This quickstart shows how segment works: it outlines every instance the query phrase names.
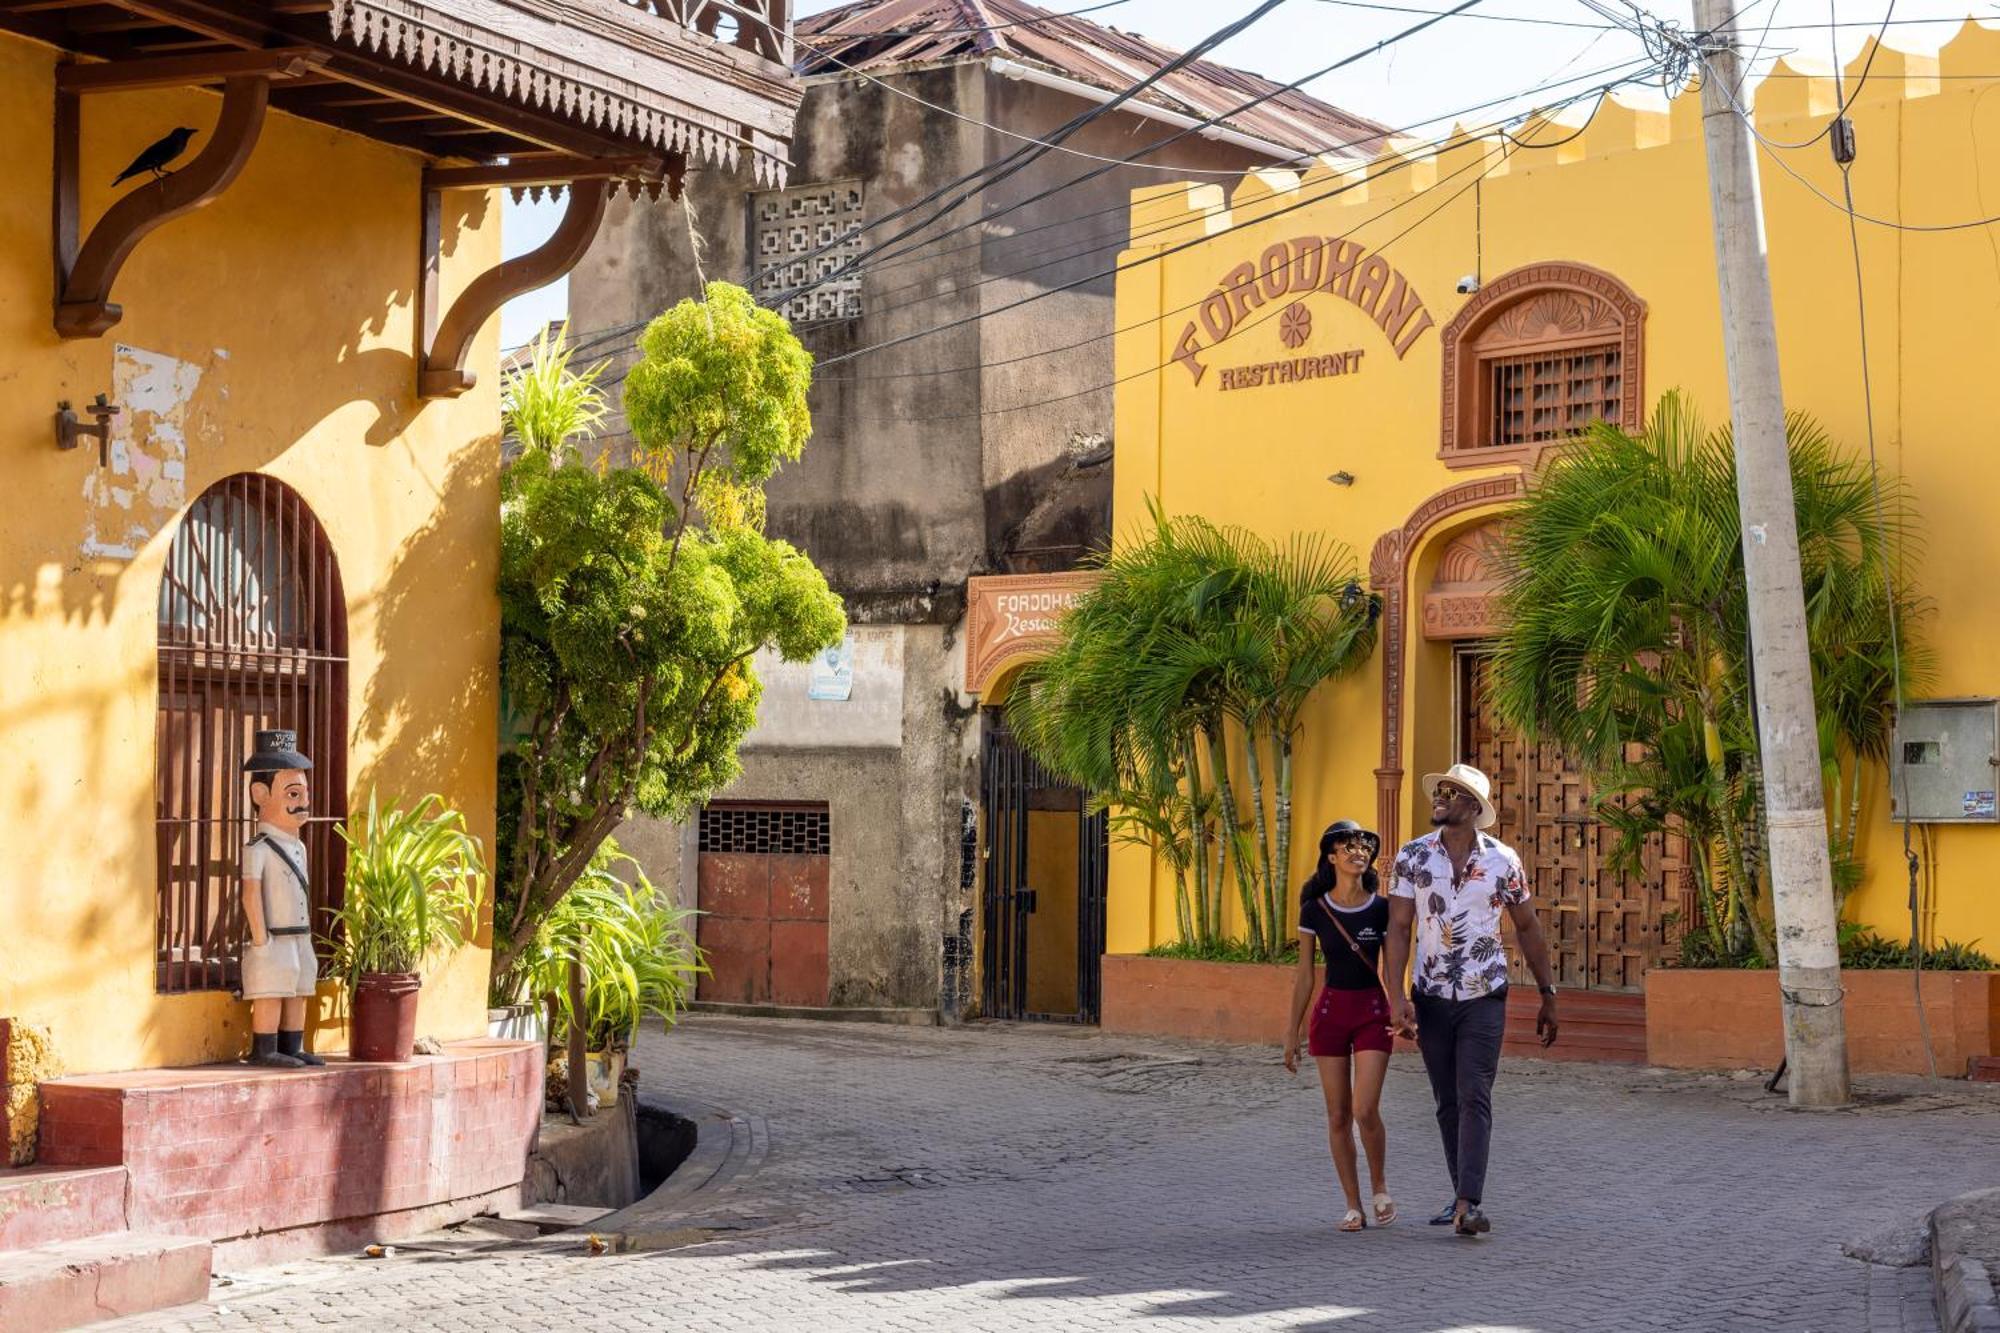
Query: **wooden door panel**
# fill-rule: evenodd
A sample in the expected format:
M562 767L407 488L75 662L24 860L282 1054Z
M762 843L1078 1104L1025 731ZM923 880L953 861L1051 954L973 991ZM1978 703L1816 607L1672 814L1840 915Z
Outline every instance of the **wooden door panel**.
M828 924L823 917L817 920L778 920L770 923L770 1002L781 1005L824 1007L829 998Z
M768 998L771 954L771 924L768 920L704 916L698 919L697 939L710 971L699 978L697 993L698 999L731 1003L762 1003Z
M1554 745L1528 745L1501 725L1491 706L1487 684L1490 659L1474 651L1459 656L1459 754L1494 778L1499 817L1491 833L1517 850L1530 881L1533 905L1548 942L1557 984L1569 987L1635 991L1666 945L1661 916L1676 903L1684 857L1680 838L1650 838L1638 875L1613 874L1609 854L1615 836L1595 819L1596 802L1580 770ZM1528 985L1532 979L1517 949L1511 953L1511 978Z
M703 852L698 859L699 908L710 917L768 919L771 914L769 857L756 853L728 852Z
M829 857L822 855L769 855L770 895L770 915L774 921L819 921L823 926L828 917Z

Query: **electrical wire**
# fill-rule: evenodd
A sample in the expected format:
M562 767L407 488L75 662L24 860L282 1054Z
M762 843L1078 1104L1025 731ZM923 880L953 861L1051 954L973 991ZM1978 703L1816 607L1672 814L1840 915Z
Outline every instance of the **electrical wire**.
M1552 89L1582 78L1591 78L1621 70L1629 71L1618 77L1592 87L1579 90L1553 102L1545 104L1537 111L1523 116L1514 116L1466 131L1452 138L1432 146L1428 157L1468 142L1472 142L1497 133L1505 137L1504 127L1509 121L1527 118L1537 114L1545 115L1557 112L1588 97L1597 96L1602 99L1621 86L1647 78L1647 69L1632 71L1630 67L1643 63L1635 59L1565 79L1491 99L1481 106L1489 106L1497 103L1517 101L1520 97ZM816 382L829 382L866 379L883 379L958 373L1048 356L1086 346L1141 326L1133 325L1126 328L1117 328L1061 347L1046 349L996 361L989 361L975 367L946 367L873 375L841 376L818 373L815 377ZM1379 183L1389 171L1398 171L1412 167L1426 158L1413 155L1399 159L1382 172L1360 181L1347 182L1303 197L1280 211L1287 212L1329 199L1371 182ZM651 319L647 319L597 330L570 344L570 352L574 355L618 336L644 327ZM1115 275L1121 268L1115 267L1094 273L1060 288L1054 288L1026 298L1013 304L1023 304L1057 292ZM1167 222L1149 230L1134 233L1132 239L1134 244L1148 236L1181 229L1185 224L1181 222ZM1235 224L1217 236L1245 225L1254 225L1277 213L1256 219L1249 223ZM1165 255L1143 257L1123 267L1134 267ZM935 330L941 332L956 325L985 317L976 315ZM816 369L823 371L823 367L848 358L844 356L821 361ZM1165 314L1169 315L1198 307L1198 301ZM605 382L603 387L610 387L623 379L622 373ZM847 355L854 356L877 348L872 345ZM1455 117L1475 108L1462 109L1440 119ZM1553 147L1558 144L1539 144L1528 145L1535 148ZM623 348L610 354L615 356L630 348ZM1130 208L1127 204L1118 206L1121 211ZM922 331L910 337L926 336ZM1596 113L1595 108L1590 116L1593 120ZM1558 142L1566 143L1571 140L1566 138ZM1416 196L1406 196L1405 202ZM1010 276L1019 276L1020 270ZM1459 172L1469 169L1469 164ZM997 314L1001 311L986 312Z
M1478 175L1437 208L1388 240L1372 248L1377 253L1435 216L1505 162L1515 150L1545 150L1562 146L1582 136L1594 121L1598 111L1616 87L1648 78L1652 72L1649 67L1596 89L1585 90L1529 116L1547 114L1596 93L1599 99L1589 116L1573 131L1561 138L1545 142L1526 142L1510 134L1502 134L1505 145L1497 156L1489 154L1479 161L1466 164L1445 179L1453 179L1476 166L1481 168ZM1101 392L1133 379L1158 372L1175 363L1170 360L1159 365L1136 371L1084 389L1031 402L986 409L970 413L933 415L908 418L875 418L879 422L917 423L991 416L1043 407ZM1244 227L1256 226L1321 201L1315 196L1262 215L1251 221L1235 225L1213 235L1201 237L1122 266L1128 268L1160 259ZM937 328L916 333L822 361L821 365L831 364L916 338L962 326L1054 293L1057 288L990 311L967 317ZM1265 314L1237 325L1225 338L1215 340L1210 346L1219 346L1223 341L1277 316L1284 307L1273 302L1272 309ZM1157 322L1170 314L1196 308L1199 301L1128 327L1135 328ZM1406 197L1397 206L1425 196L1440 187L1434 184L1425 191ZM616 384L630 371L626 371L605 382L605 387ZM1395 210L1393 206L1377 218Z
M847 274L856 262L915 234L981 191L1010 177L1046 153L1049 145L1058 144L1173 73L1199 59L1220 44L1241 33L1282 4L1285 0L1262 0L1254 9L1218 30L1100 104L1095 104L1053 131L1041 146L1025 146L941 185L911 203L898 208L800 256L790 257L786 263L815 258L845 244L852 236L866 234L926 208L956 191L960 193L944 206L823 276L823 281ZM750 286L772 269L755 272ZM1220 117L1210 117L1207 123L1213 125Z
M1130 0L1101 0L1101 2L1073 10L1046 13L1037 17L993 24L969 25L953 28L920 28L871 30L848 32L817 32L810 34L794 33L794 42L810 44L814 40L833 40L858 41L889 37L947 36L972 35L1021 28L1033 28L1043 23L1073 18L1130 3Z
M1461 121L1465 116L1588 79L1597 79L1626 70L1640 62L1636 57L1565 77L1567 64L1535 87L1510 91L1487 100L1412 122L1389 132L1388 138L1398 138L1440 123ZM1123 201L1084 213L1074 214L1012 231L1001 237L982 237L926 255L913 254L868 264L863 273L874 273L933 260L943 255L988 249L1091 218L1115 215L1129 217L1130 201ZM642 328L652 320L648 318L576 332L569 347L573 354ZM1152 229L1133 232L1122 226L1110 235L1136 242L1151 234L1175 229L1181 224L1171 222ZM1510 116L1466 132L1461 138L1487 135L1517 117ZM1630 80L1623 79L1584 90L1573 101ZM533 339L501 350L504 356L528 348ZM1573 64L1592 48L1587 47L1568 63ZM1390 169L1399 169L1411 161L1404 158ZM906 290L921 283L911 283L889 291ZM960 275L978 271L976 267L956 271ZM1354 147L1365 141L1358 141L1334 147ZM1571 102L1553 104L1557 109Z
M1854 274L1859 362L1874 516L1884 540L1879 554L1890 644L1892 699L1899 712L1905 706L1899 607L1889 553L1889 529L1882 485L1872 387L1864 275L1852 181L1853 154L1834 154L1840 170ZM1922 990L1923 948L1921 939L1919 886L1923 863L1914 850L1908 767L1892 755L1891 772L1900 775L1899 821L1909 884L1910 954L1917 1015L1931 1080L1939 1079L1936 1055ZM1829 41L1833 46L1836 95L1844 108L1853 104L1844 96L1836 33L1829 29ZM1833 0L1829 0L1829 19L1833 18Z
M1353 52L1289 84L1275 86L1228 111L1211 116L1145 148L1115 164L1101 166L1072 179L1029 196L991 214L985 214L901 251L889 250L890 257L914 251L973 226L983 226L996 217L1022 209L1062 191L1103 176L1121 165L1132 165L1137 157L1149 155L1221 122L1382 51L1476 5L1483 0L1464 0L1456 7L1407 28L1368 47ZM782 302L837 278L916 231L968 199L978 191L967 191L951 204L938 210L930 219L872 247L807 286L780 293L775 299ZM1290 162L1304 162L1329 148L1324 144L1318 149L1300 151ZM1343 146L1352 148L1360 143L1381 142L1382 134ZM1011 171L983 184L978 189L988 188ZM1271 166L1280 167L1290 164L1282 160Z

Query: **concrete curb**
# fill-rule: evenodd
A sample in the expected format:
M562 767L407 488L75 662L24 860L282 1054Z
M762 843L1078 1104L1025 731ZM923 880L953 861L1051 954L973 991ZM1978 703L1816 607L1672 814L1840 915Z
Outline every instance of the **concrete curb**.
M1986 1262L1975 1254L1989 1252L2000 1234L2000 1188L1963 1195L1936 1209L1930 1216L1934 1301L1941 1333L2000 1333L2000 1298L1996 1298L1994 1276Z
M657 1103L697 1124L696 1147L667 1180L646 1197L598 1221L592 1229L617 1253L675 1248L713 1238L712 1233L740 1230L760 1219L735 1218L711 1207L720 1201L731 1185L754 1177L770 1151L770 1134L764 1119L674 1100L656 1099Z
M687 1005L688 1012L702 1015L866 1023L912 1026L942 1026L942 1018L936 1010L912 1008L847 1008L792 1006L711 1001L696 1001Z

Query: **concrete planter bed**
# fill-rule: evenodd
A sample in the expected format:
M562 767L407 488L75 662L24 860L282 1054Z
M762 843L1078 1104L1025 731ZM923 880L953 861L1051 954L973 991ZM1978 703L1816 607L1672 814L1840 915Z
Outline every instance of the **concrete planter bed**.
M1102 960L1101 1030L1109 1032L1276 1046L1282 1042L1294 975L1293 964L1231 963L1160 958L1137 955L1105 955Z
M1784 1055L1777 973L1772 970L1655 969L1645 977L1647 1059L1650 1064L1681 1068L1775 1068ZM1846 1022L1851 1066L1855 1073L1924 1073L1928 1072L1910 970L1844 970ZM1939 1073L1964 1078L1972 1061L1995 1053L1995 1038L2000 1035L2000 972L1923 972L1923 996Z

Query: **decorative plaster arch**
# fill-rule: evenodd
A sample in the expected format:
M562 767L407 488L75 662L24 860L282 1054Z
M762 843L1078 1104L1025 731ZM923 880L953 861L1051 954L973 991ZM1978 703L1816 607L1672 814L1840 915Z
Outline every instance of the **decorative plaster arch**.
M1490 521L1480 523L1451 538L1439 555L1437 568L1422 601L1422 628L1425 639L1450 640L1486 637L1497 630L1499 623L1498 598L1503 581L1500 570L1501 522Z
M1635 430L1642 424L1645 302L1612 273L1572 262L1547 262L1517 268L1487 284L1449 321L1441 335L1441 436L1438 456L1450 467L1483 467L1513 462L1536 468L1548 443L1497 448L1481 446L1478 434L1479 394L1476 380L1481 353L1499 350L1560 349L1616 340L1620 347L1620 425Z
M1385 847L1398 847L1404 744L1403 725L1410 569L1425 536L1443 521L1472 510L1503 505L1525 494L1525 480L1520 472L1511 472L1450 485L1419 505L1401 526L1382 535L1375 544L1370 559L1370 583L1383 600L1381 639L1383 645L1381 765L1375 770L1378 787L1377 829Z

